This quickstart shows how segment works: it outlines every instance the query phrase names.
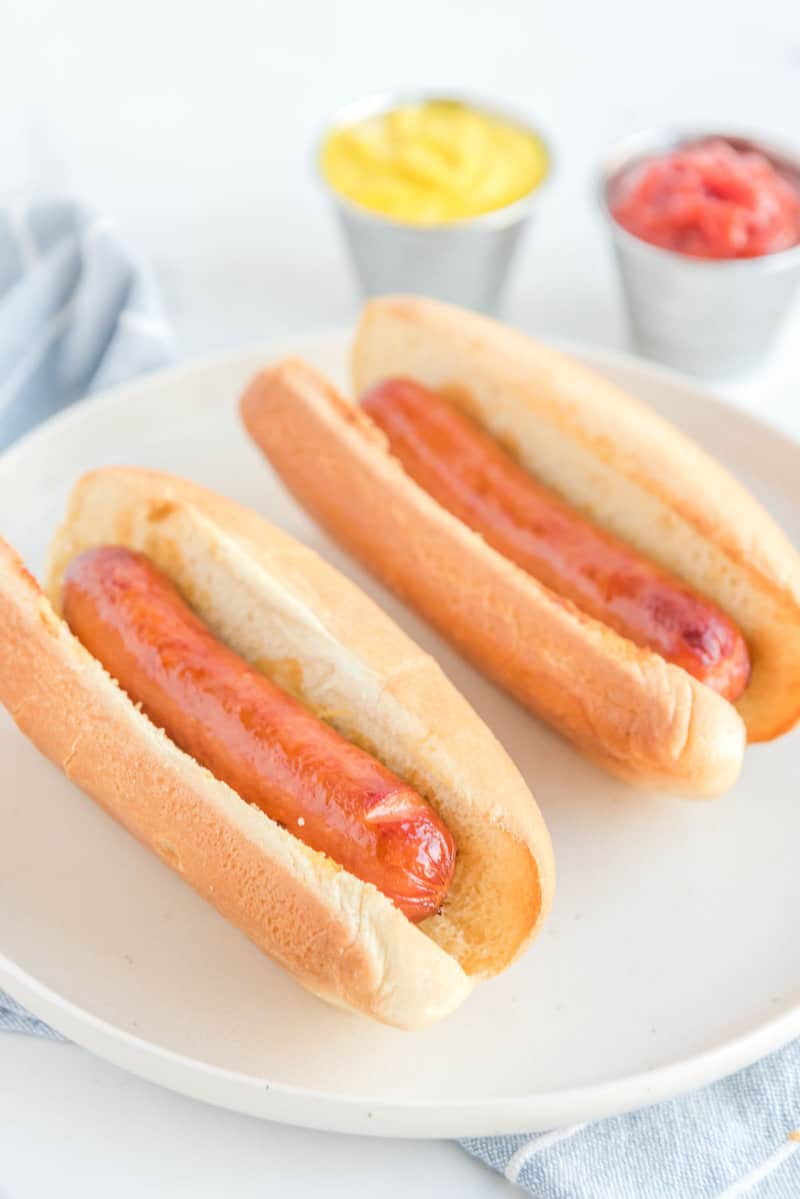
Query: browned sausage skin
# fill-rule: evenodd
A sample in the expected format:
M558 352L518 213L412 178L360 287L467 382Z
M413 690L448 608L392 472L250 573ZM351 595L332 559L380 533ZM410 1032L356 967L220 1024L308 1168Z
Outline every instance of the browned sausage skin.
M748 648L738 628L718 607L564 504L513 460L496 441L446 399L409 379L388 379L371 388L361 400L362 407L386 434L391 450L410 476L443 506L480 534L485 541L554 591L633 642L651 648L733 702L746 687L750 671Z
M178 746L311 847L322 852L351 873L381 890L415 923L439 910L451 884L456 853L452 836L423 797L366 752L354 746L215 638L168 580L146 557L121 546L90 549L73 560L66 572L63 593L63 613L73 632L143 710Z

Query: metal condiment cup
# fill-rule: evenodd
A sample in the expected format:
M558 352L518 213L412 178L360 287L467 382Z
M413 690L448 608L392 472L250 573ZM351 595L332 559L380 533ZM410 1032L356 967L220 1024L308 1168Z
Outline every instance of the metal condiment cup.
M320 168L319 173L332 200L363 292L367 296L397 292L430 296L489 313L495 312L521 233L553 168L552 151L540 132L521 117L492 104L468 96L419 92L383 93L368 97L337 111L317 147L318 168L325 139L336 129L344 128L403 105L453 101L513 124L536 137L543 145L547 159L547 174L530 192L513 203L475 217L433 225L422 225L398 221L357 204L333 188Z
M758 150L800 189L800 156L765 139L723 132L664 130L638 134L614 148L601 169L600 199L612 236L633 335L637 346L646 354L666 364L704 377L719 377L748 371L763 357L789 308L800 278L800 245L760 257L721 260L697 258L657 247L628 232L614 218L611 211L613 190L624 174L645 159L717 137L739 149Z

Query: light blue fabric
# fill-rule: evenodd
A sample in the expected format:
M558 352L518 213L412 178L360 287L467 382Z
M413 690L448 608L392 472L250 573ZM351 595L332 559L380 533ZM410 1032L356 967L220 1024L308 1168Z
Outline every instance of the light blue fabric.
M543 1135L473 1138L461 1141L466 1150L502 1174L518 1152L520 1164L509 1173L536 1199L718 1199L734 1195L755 1199L800 1199L800 1144L789 1137L800 1128L800 1040L752 1066L688 1096L616 1118L593 1122L554 1136ZM748 1176L760 1169L770 1169L764 1177L749 1184Z
M69 199L0 208L0 450L24 431L85 394L105 388L170 362L173 356L172 342L162 315L156 289L145 267L130 253L111 222Z
M469 1139L461 1142L466 1150L497 1171L513 1178L536 1199L721 1199L800 1199L800 1153L788 1136L800 1126L800 1045L800 1041L746 1070L690 1096L632 1114L550 1134ZM32 425L86 393L115 384L171 361L171 345L152 283L108 223L70 201L61 201L0 212L0 447L8 444ZM0 991L0 1030L64 1039ZM747 1181L759 1169L770 1170L762 1179Z
M16 1032L39 1036L61 1041L66 1040L61 1034L28 1012L7 993L0 991L0 1032Z

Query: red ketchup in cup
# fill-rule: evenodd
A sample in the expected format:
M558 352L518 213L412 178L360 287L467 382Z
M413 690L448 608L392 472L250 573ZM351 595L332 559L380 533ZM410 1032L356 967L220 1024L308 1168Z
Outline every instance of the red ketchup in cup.
M739 149L723 139L716 138L688 145L667 154L642 160L623 175L610 198L611 213L617 222L630 233L661 248L704 259L728 259L757 257L789 249L800 242L800 188L763 154L751 149Z

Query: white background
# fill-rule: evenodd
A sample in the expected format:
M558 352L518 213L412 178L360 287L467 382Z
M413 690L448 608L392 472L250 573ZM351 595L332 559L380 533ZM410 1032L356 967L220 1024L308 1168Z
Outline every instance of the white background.
M751 128L795 139L800 100L800 7L795 0L644 3L639 0L482 0L406 0L402 3L219 0L213 3L3 0L0 4L0 198L17 190L71 190L115 217L131 245L155 265L183 356L347 324L358 302L332 219L314 176L312 145L329 112L360 94L401 86L428 85L487 94L529 113L554 143L557 170L516 266L505 309L510 320L533 331L621 347L627 341L616 282L593 191L596 163L613 140L654 123ZM353 1140L279 1128L225 1113L158 1091L70 1048L0 1036L0 1199L54 1194L65 1196L368 1195L510 1194L512 1189L450 1145ZM731 398L800 433L800 307L760 374L725 388Z

